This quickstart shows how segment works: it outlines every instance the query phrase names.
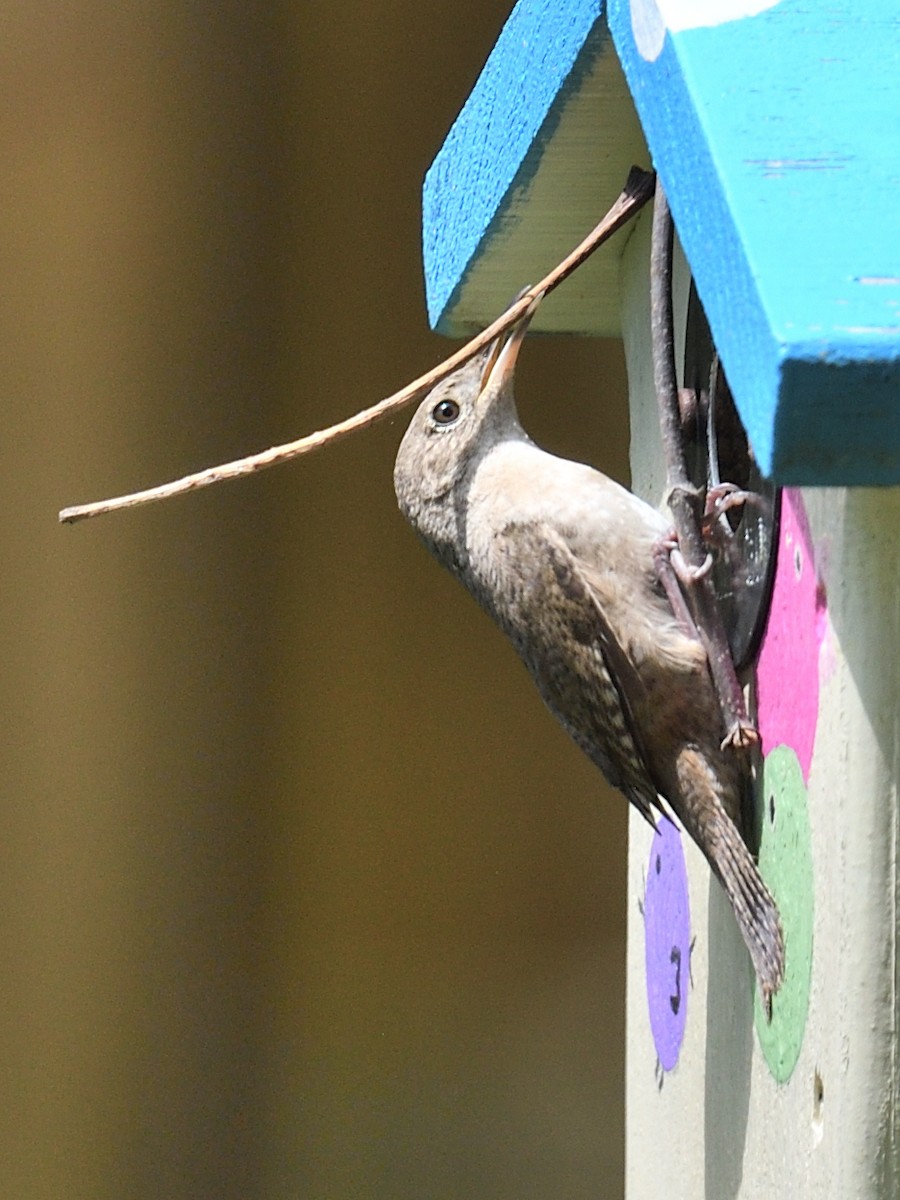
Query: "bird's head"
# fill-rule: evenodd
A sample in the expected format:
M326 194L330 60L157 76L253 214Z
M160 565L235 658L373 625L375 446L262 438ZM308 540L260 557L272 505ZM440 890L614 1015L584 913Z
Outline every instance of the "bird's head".
M477 463L498 443L513 438L525 438L516 410L513 385L516 361L530 322L542 296L537 297L512 329L434 388L419 406L400 445L394 469L394 486L401 511L437 553L438 543L455 542L459 507L464 502L466 485Z

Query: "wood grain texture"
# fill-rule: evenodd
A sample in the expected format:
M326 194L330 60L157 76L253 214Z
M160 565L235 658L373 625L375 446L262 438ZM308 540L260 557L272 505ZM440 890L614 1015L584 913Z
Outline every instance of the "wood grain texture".
M464 336L482 327L506 305L518 289L540 277L581 239L619 192L631 164L647 165L647 154L632 103L604 20L600 0L520 0L513 10L473 90L427 174L423 194L423 249L429 321L441 333ZM621 332L617 283L620 246L618 240L543 305L534 324L538 329L611 335Z

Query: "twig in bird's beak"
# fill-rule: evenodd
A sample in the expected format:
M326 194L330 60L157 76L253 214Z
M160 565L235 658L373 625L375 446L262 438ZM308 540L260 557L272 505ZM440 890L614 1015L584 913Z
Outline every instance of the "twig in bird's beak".
M180 479L126 495L62 509L59 514L60 523L72 523L106 513L165 499L259 471L311 452L374 423L422 397L444 379L517 323L541 293L547 294L556 288L596 250L641 209L653 194L654 174L633 166L623 190L606 215L590 234L542 280L523 294L493 323L436 367L387 398L326 429L240 459L196 472Z

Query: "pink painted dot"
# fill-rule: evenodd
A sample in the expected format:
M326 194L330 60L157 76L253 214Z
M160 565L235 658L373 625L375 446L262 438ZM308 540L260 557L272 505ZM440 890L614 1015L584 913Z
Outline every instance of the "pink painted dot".
M804 780L808 781L814 746L819 704L819 656L827 631L825 592L818 580L810 531L800 491L788 489L782 493L779 542L770 610L757 664L758 721L763 753L767 755L778 745L786 745L796 752Z

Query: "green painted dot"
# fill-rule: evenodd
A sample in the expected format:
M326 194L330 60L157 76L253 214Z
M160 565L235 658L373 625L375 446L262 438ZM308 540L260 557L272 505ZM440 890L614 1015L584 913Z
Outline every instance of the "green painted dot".
M762 776L761 833L759 861L760 870L779 907L785 936L785 980L774 998L772 1021L768 1021L756 990L755 1023L762 1052L772 1074L778 1082L787 1082L799 1057L808 1014L813 952L813 871L809 815L806 790L799 761L793 749L780 744L765 757Z

